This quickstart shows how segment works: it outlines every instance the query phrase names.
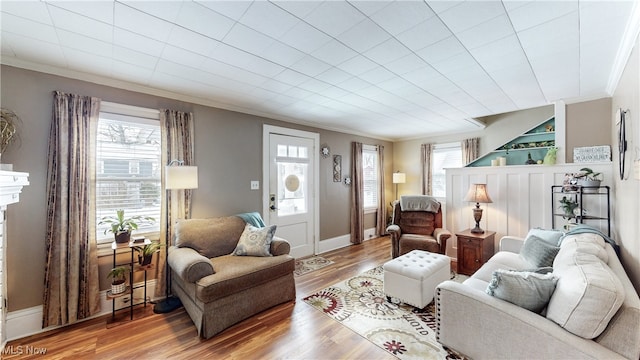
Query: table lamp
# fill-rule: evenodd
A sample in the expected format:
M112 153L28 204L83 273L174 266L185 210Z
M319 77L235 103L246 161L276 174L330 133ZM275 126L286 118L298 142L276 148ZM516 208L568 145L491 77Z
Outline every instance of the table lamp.
M475 202L476 206L473 210L474 219L476 223L475 228L471 229L471 233L478 234L484 233L484 230L480 228L479 224L481 220L483 211L480 207L479 203L492 203L492 201L487 193L486 184L472 184L469 188L468 192L464 200L470 202Z

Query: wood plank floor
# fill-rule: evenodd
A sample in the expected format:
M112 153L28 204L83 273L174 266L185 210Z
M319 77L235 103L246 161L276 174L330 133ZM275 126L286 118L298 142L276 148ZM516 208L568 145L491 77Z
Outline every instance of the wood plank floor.
M330 266L296 277L297 301L279 305L242 322L207 340L199 339L194 325L183 307L168 314L151 314L143 318L107 328L109 315L60 329L9 342L5 348L3 359L209 359L396 359L387 352L303 302L302 298L326 287L382 264L390 259L390 241L387 236L367 241L360 245L351 246L322 254L326 258L335 262ZM32 352L46 350L45 357Z

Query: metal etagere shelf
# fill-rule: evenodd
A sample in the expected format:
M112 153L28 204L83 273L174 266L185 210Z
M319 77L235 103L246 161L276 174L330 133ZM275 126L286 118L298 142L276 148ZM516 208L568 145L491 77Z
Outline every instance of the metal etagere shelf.
M113 253L113 259L112 263L114 268L118 266L123 266L125 265L130 267L129 276L129 283L124 292L117 294L112 294L110 289L108 290L106 295L107 299L112 300L112 320L115 319L116 312L120 310L129 309L130 315L130 319L133 320L134 308L137 305L147 306L147 271L153 268L153 264L145 265L144 266L138 265L135 259L135 246L142 246L151 244L150 239L144 239L144 242L136 242L132 241L128 243L119 244L114 241L111 246ZM119 250L124 250L129 249L131 256L129 262L117 262L116 258ZM133 285L133 274L137 271L144 271L144 280L142 284L137 285ZM128 295L129 295L128 305L116 309L116 299ZM136 302L134 298L134 290L142 287L144 293L142 301Z
M575 220L575 224L581 224L592 221L606 221L607 231L607 235L611 237L611 215L610 190L610 186L581 186L577 185L569 187L564 185L553 185L551 193L552 211L552 227L556 229L556 218L561 217L568 220ZM561 196L569 197L578 203L578 213L569 215L558 211L559 200ZM604 197L606 200L606 213L600 209L596 210L592 209L585 214L585 207L586 199L590 197ZM588 206L596 205L595 201ZM598 215L588 215L590 213ZM600 208L600 202L597 202Z

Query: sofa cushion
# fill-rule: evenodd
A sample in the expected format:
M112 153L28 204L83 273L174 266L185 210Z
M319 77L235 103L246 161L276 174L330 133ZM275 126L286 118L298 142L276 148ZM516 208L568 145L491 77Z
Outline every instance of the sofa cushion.
M270 246L276 230L276 225L270 225L272 226L258 228L250 224L246 224L245 228L232 255L241 256L273 256L270 252Z
M490 260L474 273L472 277L483 281L487 283L491 281L494 271L498 269L511 270L517 270L522 271L522 270L534 268L534 266L525 261L519 254L503 251L501 251L493 255ZM484 291L486 288L486 283L481 290Z
M289 255L285 255L268 257L259 257L226 255L210 259L217 273L205 277L196 282L196 297L201 301L206 303L220 299L230 295L256 286L271 281L276 278L289 275L295 270L295 259Z
M594 237L582 236L591 234L579 234L565 239L554 262L554 272L559 278L556 288L547 308L547 318L553 321L568 331L578 336L588 339L593 339L603 332L624 301L625 295L623 286L615 274L599 256L600 252L597 248L604 245L602 238L598 239Z
M499 269L493 272L493 276L491 281L486 289L486 293L493 296L509 302L531 311L539 313L544 309L552 295L556 286L557 281L557 277L551 273L545 274L541 274L533 272L517 271L512 271Z
M519 254L528 262L537 268L542 267L548 267L553 265L554 260L560 248L551 244L535 235L529 235L525 240L525 241Z
M177 221L175 232L174 245L178 247L188 247L193 249L205 257L210 258L229 254L233 252L241 235L244 230L246 223L240 218L236 216L230 216L228 217L202 219L185 219Z

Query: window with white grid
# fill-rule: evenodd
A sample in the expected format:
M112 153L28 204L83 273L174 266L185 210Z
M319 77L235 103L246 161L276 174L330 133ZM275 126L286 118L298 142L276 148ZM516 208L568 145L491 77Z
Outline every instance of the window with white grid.
M143 235L159 231L160 224L162 191L161 186L161 140L159 114L151 110L143 116L137 115L127 106L118 107L116 103L100 112L95 153L96 175L96 225L105 216L115 216L118 209L124 209L125 218L138 215L155 218L154 224L142 224L133 235ZM97 225L97 242L113 242L113 233L105 232L109 225Z
M363 165L364 201L364 209L372 211L378 209L379 180L378 179L378 155L376 146L363 145L363 157L362 161Z
M432 157L432 193L433 197L446 198L446 185L445 168L457 168L462 167L462 149L460 143L449 143L447 144L438 144L434 146Z

